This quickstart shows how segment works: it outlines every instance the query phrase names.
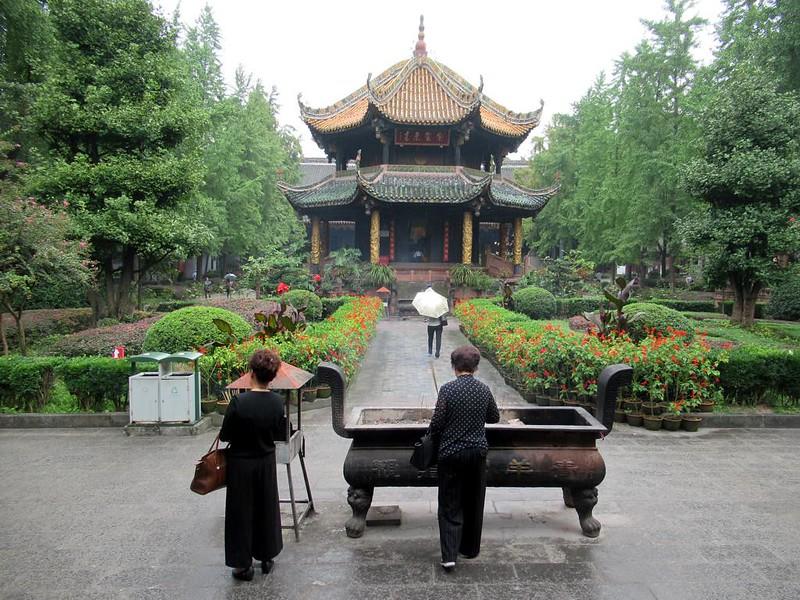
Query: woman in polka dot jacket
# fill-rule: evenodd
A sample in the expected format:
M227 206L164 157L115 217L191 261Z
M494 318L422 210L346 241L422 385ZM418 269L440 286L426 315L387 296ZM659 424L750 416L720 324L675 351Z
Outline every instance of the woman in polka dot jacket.
M438 518L443 568L448 571L454 568L458 553L467 559L479 555L485 495L487 443L485 433L485 423L497 423L499 419L498 408L489 387L473 377L481 356L475 346L462 346L453 351L450 360L457 379L442 385L428 432L439 439L438 464Z

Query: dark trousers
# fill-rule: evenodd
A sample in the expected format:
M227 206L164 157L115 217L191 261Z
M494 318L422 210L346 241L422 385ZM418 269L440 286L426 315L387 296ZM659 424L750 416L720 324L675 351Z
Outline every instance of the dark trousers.
M268 560L279 554L282 548L282 538L278 491L277 486L275 453L259 458L246 458L229 456L226 471L225 544L225 557L226 565L233 568L243 568L251 566L253 558L261 561Z
M428 337L428 354L432 354L434 334L436 338L436 349L435 354L437 357L440 355L443 325L431 326L430 325L427 327Z
M479 555L482 530L486 482L486 450L474 448L462 451L452 456L438 459L438 522L439 526L442 562L456 561L458 551L469 558Z

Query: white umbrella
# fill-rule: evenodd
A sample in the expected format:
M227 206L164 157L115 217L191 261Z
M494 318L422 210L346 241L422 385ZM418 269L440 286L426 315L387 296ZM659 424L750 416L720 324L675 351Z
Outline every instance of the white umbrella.
M433 318L437 318L447 313L449 309L447 298L438 293L429 286L427 289L416 294L412 302L412 306L417 310L420 315Z

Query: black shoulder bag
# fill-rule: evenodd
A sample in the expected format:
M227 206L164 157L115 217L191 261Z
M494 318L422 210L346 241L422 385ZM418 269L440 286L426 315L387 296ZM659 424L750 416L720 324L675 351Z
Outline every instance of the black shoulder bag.
M410 462L414 467L421 471L426 470L436 464L438 452L438 438L430 434L425 433L419 441L415 443L411 457Z

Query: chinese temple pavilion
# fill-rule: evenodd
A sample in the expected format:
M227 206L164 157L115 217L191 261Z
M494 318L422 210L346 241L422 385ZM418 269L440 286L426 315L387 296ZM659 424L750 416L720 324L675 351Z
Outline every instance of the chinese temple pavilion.
M422 17L413 57L395 64L375 77L367 76L366 84L338 102L324 108L310 108L299 100L301 115L316 142L336 165L336 172L318 183L301 187L280 186L292 206L310 221L312 268L317 269L327 253L340 247L356 247L373 263L392 264L396 269L438 266L445 269L453 263L485 264L489 254L518 274L522 265L522 218L535 216L557 191L557 186L536 190L521 187L500 175L504 157L515 151L540 120L542 107L532 112L514 113L483 94L483 79L476 88L445 65L428 57Z

